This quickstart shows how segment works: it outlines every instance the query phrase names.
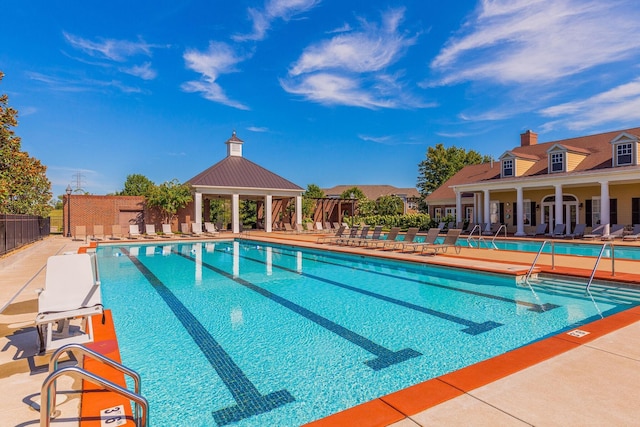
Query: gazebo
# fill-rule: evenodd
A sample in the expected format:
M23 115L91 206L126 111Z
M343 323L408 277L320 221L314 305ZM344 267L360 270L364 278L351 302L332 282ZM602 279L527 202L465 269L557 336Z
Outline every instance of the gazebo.
M202 223L203 213L203 202L211 198L231 198L231 218L232 230L235 234L240 232L240 212L239 208L240 200L263 200L264 206L264 228L266 232L272 232L273 216L273 206L274 200L287 200L295 197L295 207L296 223L300 224L302 220L302 198L303 188L243 157L242 149L243 141L237 137L235 130L230 138L225 143L227 147L227 156L222 160L187 181L194 190L194 217L196 223Z

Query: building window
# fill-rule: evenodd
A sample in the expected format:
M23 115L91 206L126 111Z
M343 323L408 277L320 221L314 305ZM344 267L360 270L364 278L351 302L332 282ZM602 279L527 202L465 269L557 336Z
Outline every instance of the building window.
M513 169L514 164L514 160L512 159L504 159L503 161L502 159L502 164L503 170L502 168L503 177L509 177L514 176L514 167Z
M617 165L627 165L632 164L632 154L633 148L632 143L621 143L616 146L617 160Z
M436 208L435 207L434 212L435 221L438 222L442 219L442 209L440 208Z
M445 208L445 213L446 217L451 217L456 218L456 208L452 207L449 207Z
M469 222L473 222L474 216L474 208L472 207L466 207L466 214L465 219Z
M594 227L600 224L600 218L601 220L600 211L601 211L600 207L601 205L599 196L598 198L593 197L591 203L591 223L593 227Z
M564 153L560 152L561 153L551 153L551 171L554 172L560 172L564 171Z

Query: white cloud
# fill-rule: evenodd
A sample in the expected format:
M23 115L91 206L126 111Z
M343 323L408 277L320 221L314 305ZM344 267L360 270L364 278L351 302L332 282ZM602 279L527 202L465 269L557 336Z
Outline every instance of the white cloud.
M266 127L262 127L250 126L246 129L252 132L258 132L260 133L267 132L270 130Z
M636 24L640 18L638 8L630 6L629 1L571 0L556 0L552 2L544 0L483 0L478 10L463 26L459 34L451 38L431 64L433 70L445 75L434 84L450 84L466 81L486 80L502 83L513 83L550 82L560 78L577 74L600 65L628 59L640 49L640 26Z
M264 39L274 20L281 19L287 21L298 15L308 11L312 9L319 4L321 0L267 0L263 9L251 8L248 9L249 18L253 23L253 31L248 34L238 34L231 37L236 41L243 41L252 40L256 41Z
M246 58L238 55L229 45L221 42L210 42L209 49L205 52L201 52L194 49L186 51L183 56L185 60L187 68L201 74L201 79L197 81L190 81L186 82L182 85L182 89L187 92L199 92L206 99L236 108L246 110L249 108L239 102L229 99L217 81L221 74L225 74L236 72L236 64L245 60Z
M115 88L125 93L143 93L144 91L139 87L127 85L117 80L111 80L107 81L103 80L81 78L79 79L45 75L41 73L30 72L26 74L31 79L47 85L53 90L64 92L97 92L112 88Z
M281 79L281 86L288 92L304 96L306 99L325 104L345 105L369 108L400 108L425 106L412 97L401 81L402 71L391 74L386 71L406 54L407 49L415 43L417 37L408 37L400 31L399 27L404 17L404 9L396 9L383 14L381 25L361 20L361 30L336 35L330 39L319 42L306 48L299 59L290 67L288 79Z
M134 76L142 78L144 80L154 80L157 76L157 72L151 68L151 62L145 62L145 63L126 68L122 68L121 71Z
M89 56L107 59L118 62L123 62L131 57L139 55L152 56L152 49L160 46L148 44L141 38L137 41L106 39L101 38L97 41L92 41L64 32L63 36L71 46L86 53Z
M545 131L561 126L574 130L583 130L609 123L616 123L621 125L636 124L640 119L640 77L632 81L582 100L569 102L546 108L540 111L543 116L557 119L544 125Z

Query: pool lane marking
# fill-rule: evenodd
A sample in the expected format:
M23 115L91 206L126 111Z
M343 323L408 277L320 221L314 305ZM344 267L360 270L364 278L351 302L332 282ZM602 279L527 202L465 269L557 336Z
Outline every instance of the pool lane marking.
M345 339L359 347L376 356L377 358L363 362L368 366L375 371L380 370L416 357L422 356L422 353L410 348L406 348L398 351L392 351L372 341L367 338L297 304L239 277L235 277L231 274L212 265L203 261L202 266L255 292L267 298ZM191 256L174 251L173 253L191 261L196 262Z
M561 306L549 303L540 304L517 300L490 294L483 293L476 291L461 289L439 284L403 277L395 276L388 273L374 271L356 267L348 266L328 261L320 260L304 257L306 259L329 265L337 266L371 273L386 277L388 277L425 285L473 295L505 302L512 303L526 307L530 311L538 313L546 312ZM294 257L294 255L278 251L279 254L290 257Z
M166 285L138 259L130 255L127 249L121 247L120 249L139 270L169 307L198 346L236 401L236 405L212 412L214 419L218 425L224 425L266 412L296 400L286 389L284 389L263 396L223 348L190 311L172 292Z
M359 288L311 274L291 269L274 263L272 266L281 270L299 275L358 293L413 310L465 326L461 331L470 335L477 335L486 332L503 325L502 323L492 321L488 321L480 323L469 320L450 314L441 312L401 300ZM266 265L266 262L242 255L239 257L255 262ZM222 253L229 253L225 251L215 250Z

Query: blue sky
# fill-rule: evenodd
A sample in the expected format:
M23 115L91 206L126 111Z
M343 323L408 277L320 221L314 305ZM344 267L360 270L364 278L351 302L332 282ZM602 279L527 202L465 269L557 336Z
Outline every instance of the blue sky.
M244 142L244 156L305 188L311 182L326 188L340 184L388 184L400 187L415 187L419 164L428 147L442 142L496 157L519 143L519 134L531 128L542 142L637 126L640 122L640 7L636 1L597 0L429 1L278 0L256 1L21 1L4 5L0 68L6 75L0 86L20 115L16 130L24 149L47 165L55 196L80 177L81 188L95 195L121 190L127 174L139 173L158 183L177 178L182 183L223 158L233 129Z

